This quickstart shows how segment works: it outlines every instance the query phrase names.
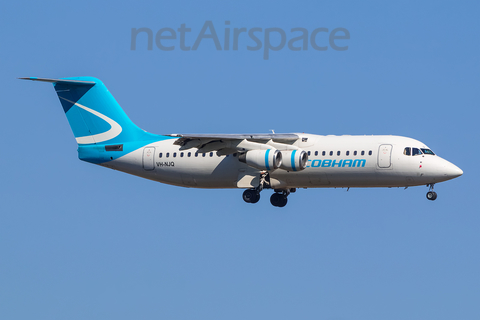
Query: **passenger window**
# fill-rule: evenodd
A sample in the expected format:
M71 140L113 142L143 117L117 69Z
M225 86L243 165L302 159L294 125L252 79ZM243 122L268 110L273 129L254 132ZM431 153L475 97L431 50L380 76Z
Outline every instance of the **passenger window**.
M315 151L315 156L318 156L318 151Z
M411 154L411 149L410 147L406 147L404 150L404 155L410 156Z
M370 157L372 155L372 151L370 149L369 153Z
M175 151L173 154L173 157L176 157L177 153Z
M329 155L332 156L333 156L333 151L330 151Z
M349 151L346 151L346 156L349 156Z
M169 153L166 153L166 157L168 158L169 157Z
M213 157L213 152L210 152L210 157Z
M159 158L162 158L162 153L159 153Z
M339 151L337 151L337 156L340 156L341 152Z
M309 157L311 155L311 151L309 151L307 153Z
M195 157L198 157L198 152L196 152L195 155Z
M191 157L191 152L188 152L187 156L190 157Z
M325 156L326 154L326 152L324 151L322 151L322 156Z
M205 157L206 155L206 153L202 153L202 157Z
M358 155L357 154L357 151L354 151L354 156Z
M364 156L365 152L366 151L361 151L361 155Z
M423 153L419 150L421 149L416 148L412 148L412 154L413 156L420 155Z
M180 154L180 157L183 157L184 155L184 153L182 151Z

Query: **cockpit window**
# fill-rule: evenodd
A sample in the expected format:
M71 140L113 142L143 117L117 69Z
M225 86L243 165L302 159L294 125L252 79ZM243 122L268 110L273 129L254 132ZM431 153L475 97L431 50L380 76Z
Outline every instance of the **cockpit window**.
M426 149L422 148L421 151L425 154L431 155L435 155L434 152L429 149Z
M422 151L420 149L416 148L412 148L412 154L413 156L417 155L421 155L422 153Z
M404 150L404 155L410 156L411 154L411 149L410 147L406 147Z

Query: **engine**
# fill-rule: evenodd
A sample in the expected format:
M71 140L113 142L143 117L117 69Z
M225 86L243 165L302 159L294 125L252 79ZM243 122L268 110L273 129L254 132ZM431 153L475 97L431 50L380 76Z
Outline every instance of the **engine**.
M243 162L250 166L261 170L265 170L272 171L280 167L282 163L282 153L275 149L269 149L265 150L250 150L245 153L239 154L239 161Z
M280 166L280 168L288 171L300 171L305 169L307 164L308 159L308 155L305 151L301 150L292 150L290 151L282 151L282 162Z

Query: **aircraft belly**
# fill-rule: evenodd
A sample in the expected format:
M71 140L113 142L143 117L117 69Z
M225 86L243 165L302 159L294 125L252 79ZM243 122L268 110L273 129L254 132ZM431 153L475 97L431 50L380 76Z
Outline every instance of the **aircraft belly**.
M177 160L174 167L157 168L157 176L159 180L168 180L180 185L187 187L206 188L236 188L236 184L238 175L238 161L233 161L228 158L215 158L195 159L200 161L192 163L187 157L187 159Z
M333 187L363 187L374 186L378 184L377 176L368 168L363 168L361 169L353 170L348 172L339 170L333 170L327 173L327 176Z
M367 167L363 168L333 168L305 170L309 176L309 180L312 186L321 187L372 187L391 186L399 183L402 184L404 180L393 170L378 172L376 172L374 167Z
M296 172L290 172L283 170L277 170L271 173L271 178L275 179L282 186L287 186L291 188L313 187L310 179L309 174L304 171Z

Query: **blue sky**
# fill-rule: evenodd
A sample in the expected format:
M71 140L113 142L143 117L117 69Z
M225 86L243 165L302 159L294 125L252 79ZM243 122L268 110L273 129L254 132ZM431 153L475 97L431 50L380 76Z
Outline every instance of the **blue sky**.
M12 1L0 4L1 123L0 244L0 319L353 319L479 319L480 311L479 205L477 200L480 66L479 59L479 3L472 1L359 1L244 2L186 1L164 2L153 1L119 2ZM16 80L25 76L53 77L94 76L102 80L136 125L153 133L229 133L302 132L322 134L394 134L420 139L440 155L464 169L463 177L436 186L439 197L434 203L425 199L426 187L391 189L300 189L283 209L271 207L267 191L257 205L244 204L240 190L197 190L168 186L78 161L74 138L52 85ZM175 51L147 50L139 37L137 50L131 50L131 28L150 28L154 33L163 28L178 29L182 23L193 30L185 41L191 46L206 21L212 21L223 45L225 21L233 28L282 28L290 40L292 28L347 28L351 39L338 41L349 50L272 51L266 61L262 51L247 51L248 38L240 38L238 50L216 50L212 40L204 40L196 51L181 51L177 39Z

